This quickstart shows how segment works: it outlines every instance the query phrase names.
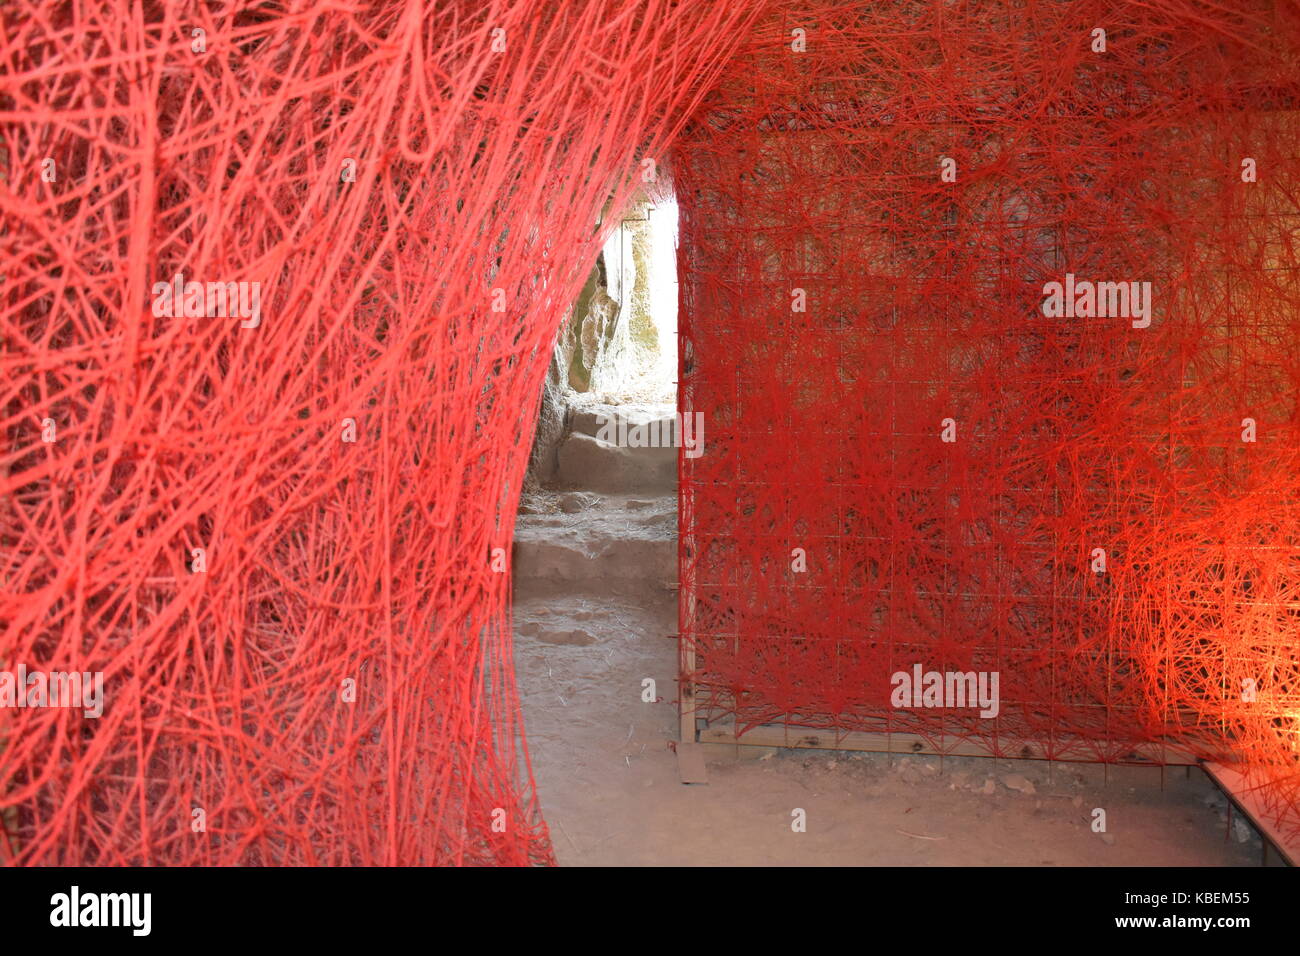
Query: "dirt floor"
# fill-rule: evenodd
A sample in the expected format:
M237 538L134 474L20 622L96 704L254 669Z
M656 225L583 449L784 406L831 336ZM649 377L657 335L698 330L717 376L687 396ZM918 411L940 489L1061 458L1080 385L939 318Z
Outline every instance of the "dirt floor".
M708 784L682 785L671 744L676 738L674 662L675 599L673 595L523 594L516 599L517 667L535 775L558 859L563 865L1259 865L1261 838L1238 818L1229 827L1226 800L1201 771L1000 760L833 752L707 745ZM1091 832L1092 810L1106 810L1107 834ZM642 702L642 680L655 679L659 702ZM806 832L792 831L792 810L806 810Z

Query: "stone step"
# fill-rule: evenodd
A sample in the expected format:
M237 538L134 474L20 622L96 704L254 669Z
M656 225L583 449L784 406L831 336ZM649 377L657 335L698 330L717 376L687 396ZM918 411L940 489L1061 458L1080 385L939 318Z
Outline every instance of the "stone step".
M654 494L675 493L678 451L676 447L623 447L575 430L561 445L558 452L558 481L563 487L589 489L603 493Z
M674 497L638 498L597 496L587 491L559 495L555 513L520 514L515 531L512 567L515 580L526 586L544 582L574 587L606 585L668 587L677 580L676 502Z
M616 418L621 418L629 427L653 425L656 430L662 429L664 423L671 423L675 415L675 407L670 404L642 403L618 405L595 403L586 403L575 409L572 421L572 431L594 437L601 436L603 428L607 434Z

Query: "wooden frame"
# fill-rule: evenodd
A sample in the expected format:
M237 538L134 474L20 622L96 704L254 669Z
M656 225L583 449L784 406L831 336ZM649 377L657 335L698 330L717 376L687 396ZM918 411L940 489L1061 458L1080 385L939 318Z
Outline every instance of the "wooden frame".
M937 746L932 739L918 734L826 730L771 725L754 727L738 737L731 725L708 726L689 736L683 720L683 740L698 738L698 742L801 749L818 749L946 756L974 756L1007 759L1031 759L1098 763L1096 752L1083 741L1071 744L1057 743L1050 754L1045 743L1010 736L999 737L996 748L979 741L954 736ZM1197 765L1198 761L1189 751L1169 745L1154 743L1138 745L1123 759L1112 763L1159 766Z

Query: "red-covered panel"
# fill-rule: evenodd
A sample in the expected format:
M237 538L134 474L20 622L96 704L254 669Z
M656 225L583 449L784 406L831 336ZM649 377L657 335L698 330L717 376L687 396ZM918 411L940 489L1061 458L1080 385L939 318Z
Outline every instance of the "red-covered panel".
M786 5L752 34L679 143L674 166L681 213L682 407L705 415L706 453L682 460L682 639L696 653L699 714L748 727L762 723L977 739L1003 754L1016 738L1042 742L1050 752L1121 762L1140 744L1164 740L1202 755L1231 756L1267 780L1276 810L1296 810L1300 681L1300 97L1293 67L1300 49L1297 8L1264 2L1213 8L1199 3L883 3ZM999 679L996 715L946 696L913 698L901 678L919 665L923 689L930 671ZM1104 306L1088 305L1088 286L1099 282Z

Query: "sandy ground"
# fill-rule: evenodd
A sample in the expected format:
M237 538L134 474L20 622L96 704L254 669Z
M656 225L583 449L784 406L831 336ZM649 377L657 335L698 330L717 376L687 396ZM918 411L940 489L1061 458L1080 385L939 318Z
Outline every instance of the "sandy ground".
M670 745L676 738L675 647L676 597L665 591L562 593L553 587L521 588L516 598L517 664L527 729L542 805L561 865L1259 865L1261 840L1247 825L1228 825L1226 801L1202 771L1002 760L832 752L707 745L708 784L682 785ZM642 679L655 679L658 703L642 702ZM1106 810L1107 834L1093 833L1092 809ZM806 811L806 832L792 831L794 809Z

